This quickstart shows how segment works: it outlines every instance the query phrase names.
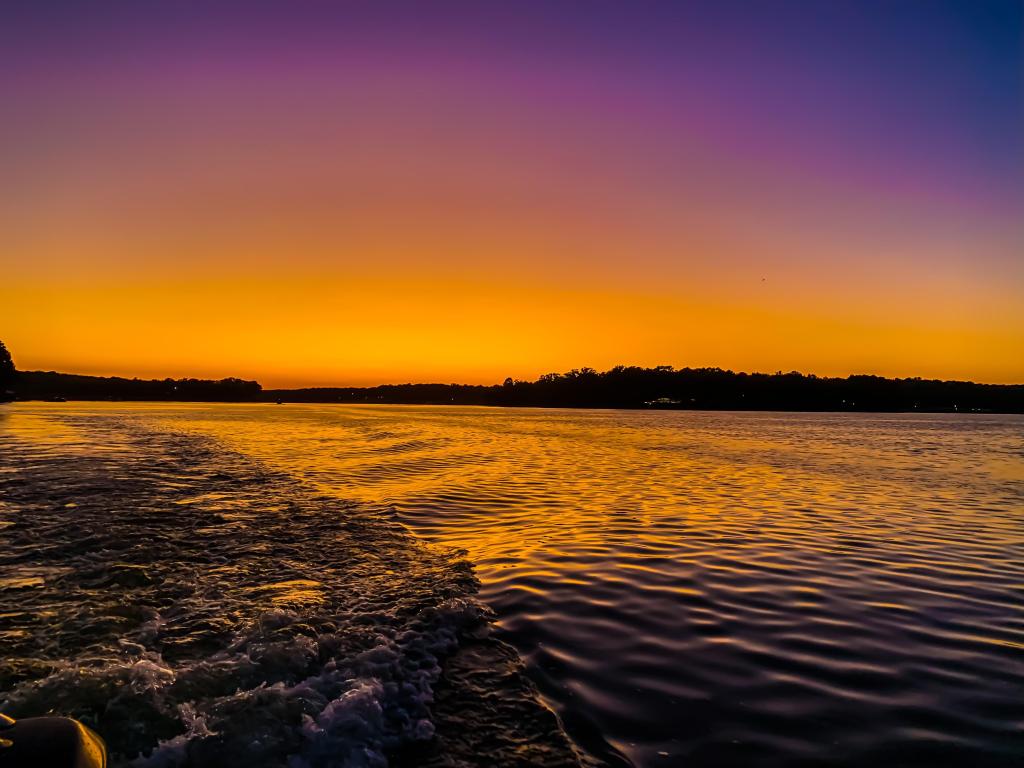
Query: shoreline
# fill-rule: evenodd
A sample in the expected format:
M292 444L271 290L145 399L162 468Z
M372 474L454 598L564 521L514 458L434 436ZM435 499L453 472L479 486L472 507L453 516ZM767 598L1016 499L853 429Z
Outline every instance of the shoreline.
M513 410L518 409L564 411L693 412L726 413L773 413L844 414L913 414L978 416L993 415L1011 416L1024 414L1024 410L995 410L977 409L967 410L939 409L868 409L852 408L845 410L805 408L668 407L659 406L575 405L513 405L478 403L377 401L373 402L325 400L214 400L84 398L68 397L57 400L46 398L19 398L8 400L0 400L0 406L16 403L44 403L57 405L65 403L155 404L266 405L323 405L372 407L376 406L484 408Z
M602 372L589 367L542 375L534 381L507 379L491 386L452 383L388 384L369 387L315 387L265 388L257 381L232 377L216 380L189 378L150 380L68 374L51 371L16 371L0 383L0 398L51 401L201 402L373 404L378 405L443 405L579 409L751 411L830 413L1024 413L1024 384L989 384L964 381L912 378L891 378L862 374L828 378L796 372L750 373L711 368L693 368L618 366Z

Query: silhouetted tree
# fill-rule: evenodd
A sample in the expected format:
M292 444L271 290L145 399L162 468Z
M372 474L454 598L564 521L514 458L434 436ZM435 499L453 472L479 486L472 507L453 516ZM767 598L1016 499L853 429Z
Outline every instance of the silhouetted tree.
M8 350L2 341L0 341L0 389L5 389L13 384L16 377L16 370L11 356Z

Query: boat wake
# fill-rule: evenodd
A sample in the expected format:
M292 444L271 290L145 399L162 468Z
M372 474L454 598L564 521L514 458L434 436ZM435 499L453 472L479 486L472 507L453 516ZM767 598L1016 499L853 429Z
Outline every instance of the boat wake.
M0 640L6 650L0 664L0 710L19 718L55 712L78 718L104 736L115 765L151 766L264 765L309 766L462 765L579 765L553 714L540 705L514 651L489 636L489 611L474 597L479 585L463 553L424 545L365 506L340 502L204 437L148 428L126 416L58 417L50 424L8 418L0 427Z

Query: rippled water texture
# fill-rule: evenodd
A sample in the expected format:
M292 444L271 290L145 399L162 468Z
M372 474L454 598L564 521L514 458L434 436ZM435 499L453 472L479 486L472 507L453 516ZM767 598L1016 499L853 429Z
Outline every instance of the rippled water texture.
M315 572L338 567L332 548L315 546L335 515L358 515L365 536L376 536L373 513L402 523L423 540L466 550L482 585L478 596L496 612L497 636L518 649L534 682L575 743L597 760L617 766L1018 766L1024 763L1024 419L1003 416L770 414L320 406L20 405L8 407L7 428L21 439L62 429L115 433L144 429L266 468L275 500L294 496L278 485L302 486L322 523L301 526L305 543L282 564L269 545L257 582L284 591L329 593ZM449 595L436 584L461 584L468 574L403 541L398 550L423 561L432 610L447 610ZM43 550L15 571L2 599L62 585ZM401 567L390 591L359 572L350 577L367 600L405 602L408 576ZM504 696L504 684L475 679L488 662L471 657L453 677ZM415 723L430 716L413 701L395 705L411 719L388 737L416 743ZM239 514L278 519L261 489L239 500ZM26 658L59 658L61 650L38 647L47 618L37 612L34 639L22 640ZM438 647L421 690L430 688L450 649ZM346 541L342 559L363 558L360 540ZM273 523L269 538L287 543L291 530ZM14 685L16 702L36 688L23 681ZM450 723L473 711L449 705ZM461 600L473 591L464 585L451 590ZM343 622L331 634L344 638L351 627ZM211 622L226 608L218 604L208 610ZM405 650L388 636L399 663ZM153 515L169 500L153 497ZM9 501L0 519L13 520Z
M477 585L468 562L448 549L429 548L370 510L324 496L212 440L161 428L146 411L89 413L73 407L52 412L19 407L0 415L0 697L3 711L21 717L55 712L80 718L105 737L115 764L145 766L280 766L477 765L484 749L491 765L578 764L554 717L538 704L513 649L489 638L486 610L474 597Z

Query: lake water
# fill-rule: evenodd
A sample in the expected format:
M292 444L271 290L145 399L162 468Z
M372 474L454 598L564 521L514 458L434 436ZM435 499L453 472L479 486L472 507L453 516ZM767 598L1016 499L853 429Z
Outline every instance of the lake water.
M0 535L16 545L0 550L0 640L13 649L0 672L0 707L22 715L56 700L99 727L137 730L113 739L127 759L141 752L151 765L198 764L227 745L223 731L243 734L253 762L355 765L479 762L478 746L460 741L459 732L486 734L496 746L486 763L666 766L1018 766L1024 764L1024 417L994 416L587 411L384 406L113 404L14 404L0 408ZM463 549L480 582L478 593L468 566L450 548ZM493 611L491 636L484 639L487 607ZM532 704L535 694L559 719Z

